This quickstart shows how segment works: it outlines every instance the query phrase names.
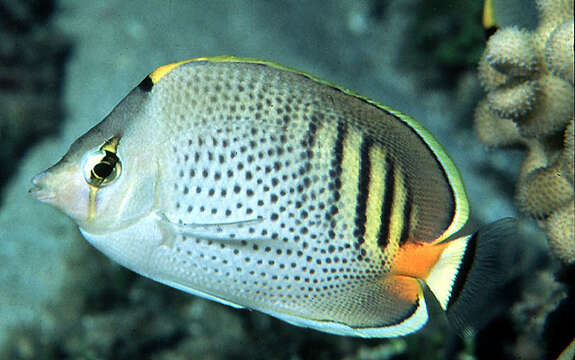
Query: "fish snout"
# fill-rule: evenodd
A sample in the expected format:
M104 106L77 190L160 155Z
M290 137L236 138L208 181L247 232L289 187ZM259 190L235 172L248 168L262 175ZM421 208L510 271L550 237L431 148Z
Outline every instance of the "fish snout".
M31 182L34 187L28 190L29 193L37 199L43 202L49 202L54 201L56 197L54 191L49 188L46 183L47 176L46 172L42 172L32 178Z

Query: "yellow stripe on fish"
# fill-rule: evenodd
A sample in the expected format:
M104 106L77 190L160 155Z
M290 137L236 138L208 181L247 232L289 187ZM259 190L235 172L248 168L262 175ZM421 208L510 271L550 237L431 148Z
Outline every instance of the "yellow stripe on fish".
M368 151L369 163L369 175L361 179L361 181L368 181L369 187L369 193L365 194L367 198L365 208L365 232L364 230L366 242L372 252L377 250L382 244L378 236L383 232L383 207L385 196L386 183L384 183L385 175L385 154L382 148L371 146Z
M444 310L459 328L479 323L465 309L479 300L468 294L491 293L482 279L504 266L493 266L499 237L509 237L511 223L507 220L470 236L450 239L467 222L469 208L463 185L455 165L432 135L411 117L308 74L267 61L226 56L188 60L162 66L150 74L99 124L77 140L59 163L33 179L33 193L41 200L59 208L76 222L85 238L113 260L145 276L187 292L236 307L256 309L289 322L339 335L386 337L403 335L416 331L427 322L427 304L421 282L425 282Z

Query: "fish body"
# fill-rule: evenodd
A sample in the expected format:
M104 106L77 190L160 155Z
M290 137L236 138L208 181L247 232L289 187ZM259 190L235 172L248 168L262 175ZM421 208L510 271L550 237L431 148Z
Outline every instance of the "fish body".
M60 162L34 178L34 196L62 210L77 223L84 237L104 254L133 271L186 292L234 306L259 310L294 324L336 334L369 337L388 337L408 334L422 328L428 317L423 287L427 285L444 310L463 309L463 302L482 285L472 279L482 277L481 258L492 249L481 245L506 232L507 225L492 231L451 239L467 221L469 209L465 191L455 165L432 135L412 118L311 75L270 62L230 57L193 59L160 67L144 79L103 121L77 140Z

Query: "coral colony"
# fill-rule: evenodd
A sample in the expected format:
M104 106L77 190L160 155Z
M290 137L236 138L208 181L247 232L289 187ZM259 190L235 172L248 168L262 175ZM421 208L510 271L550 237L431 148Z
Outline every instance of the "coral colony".
M565 263L575 263L574 204L574 73L573 36L574 28L572 0L558 1L538 0L539 26L532 31L512 27L499 29L489 40L479 66L480 80L487 93L476 109L475 120L476 132L484 144L496 147L518 145L525 147L528 153L523 162L517 186L516 199L521 210L538 220L539 225L546 231L552 252Z

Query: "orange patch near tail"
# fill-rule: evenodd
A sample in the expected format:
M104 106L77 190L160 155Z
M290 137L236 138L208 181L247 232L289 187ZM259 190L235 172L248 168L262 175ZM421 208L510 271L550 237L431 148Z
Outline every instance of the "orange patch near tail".
M392 274L403 275L420 279L426 279L429 273L438 260L449 243L437 244L420 243L407 242L399 249L391 269Z

